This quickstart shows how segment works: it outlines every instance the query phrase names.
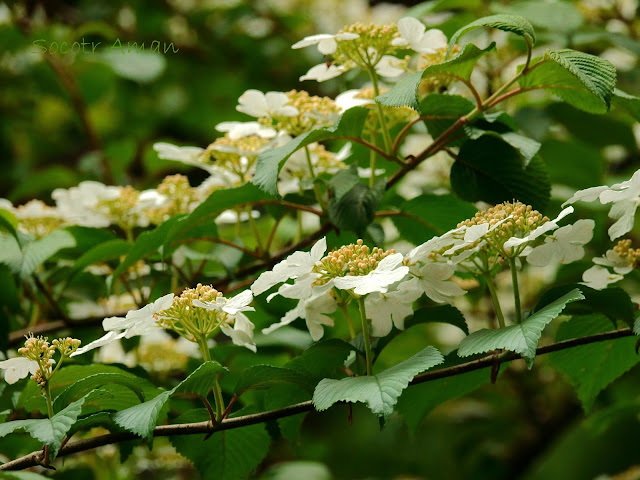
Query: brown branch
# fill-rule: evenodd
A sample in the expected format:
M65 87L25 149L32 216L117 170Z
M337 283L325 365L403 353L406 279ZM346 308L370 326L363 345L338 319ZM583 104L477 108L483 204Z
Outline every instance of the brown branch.
M211 434L219 431L228 430L261 423L302 413L313 411L312 401L306 401L279 409L227 419L216 425L212 425L211 421L183 424L165 425L156 427L153 433L154 437L202 434ZM520 355L511 352L507 352L498 356L493 354L461 364L426 372L417 376L410 382L410 386L466 373L519 359ZM535 351L538 356L578 346L632 336L633 332L628 328L566 340L540 347ZM108 445L140 438L129 432L116 432L70 443L59 450L58 458ZM43 451L39 450L4 464L0 466L0 470L19 470L43 464Z

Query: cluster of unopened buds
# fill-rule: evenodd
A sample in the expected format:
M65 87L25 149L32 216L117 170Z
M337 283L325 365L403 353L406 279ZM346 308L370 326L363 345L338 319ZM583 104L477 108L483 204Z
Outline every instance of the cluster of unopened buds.
M625 239L619 241L616 246L613 247L613 251L624 261L632 268L637 268L640 263L640 248L633 249L631 246L632 243L630 239Z
M64 338L54 339L50 344L47 337L29 335L26 339L24 346L18 349L18 353L23 357L37 365L37 368L32 369L32 374L31 379L38 383L41 387L45 387L52 375L52 366L55 362L53 358L56 351L60 352L60 357L58 364L75 352L80 346L80 340L68 337Z

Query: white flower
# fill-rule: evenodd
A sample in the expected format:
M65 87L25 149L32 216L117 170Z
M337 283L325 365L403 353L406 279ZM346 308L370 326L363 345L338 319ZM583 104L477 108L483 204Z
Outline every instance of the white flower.
M580 201L592 202L598 199L603 205L611 203L613 204L609 212L609 217L617 221L609 228L608 232L611 240L618 238L630 231L633 227L635 217L635 213L640 202L640 170L637 170L629 180L610 186L612 187L603 186L593 187L576 192L565 204Z
M174 298L174 294L170 293L139 309L135 310L130 310L125 317L113 317L105 318L102 324L103 328L107 333L102 337L78 349L71 356L80 355L90 350L104 346L122 338L129 338L143 334L156 327L158 313L171 307Z
M323 335L324 331L323 326L333 326L334 322L332 318L327 316L336 310L337 304L332 295L328 293L323 294L309 298L300 300L295 308L286 313L282 318L281 321L262 330L262 333L268 334L282 327L290 324L298 318L304 319L308 329L314 341L318 341Z
M111 219L106 215L97 210L98 204L103 201L107 201L117 199L120 195L121 191L119 187L111 186L107 186L99 182L91 181L83 181L75 187L68 189L57 188L51 194L62 217L75 224L90 227L102 228L107 227L111 224Z
M311 80L315 80L318 82L323 82L337 77L341 75L349 69L342 65L338 66L332 64L328 65L325 63L321 63L310 68L306 74L299 77L299 81Z
M238 212L234 210L227 210L223 212L214 220L217 225L235 224L239 221L241 222L245 222L249 220L249 212ZM256 210L251 210L251 218L256 219L260 217L260 212Z
M253 337L254 324L242 313L234 314L234 323L233 328L227 324L222 324L220 327L223 333L231 338L232 342L236 345L245 347L254 352L258 351Z
M239 104L236 108L238 111L257 118L262 117L270 117L281 116L290 117L298 115L298 109L291 105L288 105L289 99L285 93L272 91L266 93L253 89L251 89L244 92L238 99Z
M397 22L398 30L401 36L392 41L392 45L399 46L405 46L419 53L431 54L435 53L439 49L447 47L447 39L443 32L437 29L431 29L427 31L425 25L414 17L404 17Z
M504 243L504 248L508 249L519 246L523 244L531 242L548 232L557 229L559 221L574 211L573 207L568 207L563 209L556 218L545 223L535 229L523 238L516 237L512 237Z
M221 122L215 127L218 132L227 132L228 136L231 140L235 140L249 136L256 135L262 138L272 138L276 137L277 133L275 129L262 125L258 122L243 122L230 121L226 122Z
M72 357L80 355L94 349L109 345L118 340L122 338L126 335L126 331L122 331L110 330L105 335L94 341L77 349L75 352L70 355Z
M623 258L614 250L610 248L603 257L597 257L593 259L594 263L601 266L613 268L614 272L618 274L625 275L633 270L633 266L628 261Z
M419 268L413 267L411 272L416 276L407 282L404 288L417 289L424 291L426 295L436 303L450 303L453 297L463 295L467 292L454 282L449 279L454 275L455 269L452 265L439 262L426 263L426 264Z
M4 370L4 379L9 384L14 384L19 380L37 372L39 367L37 362L28 359L24 357L15 357L7 360L0 361L0 369Z
M170 198L160 193L156 189L143 190L138 197L136 208L139 210L144 210L150 208L156 209L161 208L165 206L172 201Z
M284 282L291 278L297 278L311 272L316 262L322 259L327 248L326 237L322 237L311 249L310 252L295 252L274 266L274 268L270 271L263 272L253 284L250 288L254 295L258 295L268 290L277 284Z
M304 48L309 46L316 45L320 53L324 55L329 55L335 53L338 41L342 41L351 40L359 38L359 34L349 33L340 33L335 35L329 34L318 34L306 37L302 40L292 45L291 49L297 49Z
M402 60L390 55L383 55L375 66L375 69L378 74L383 77L396 77L405 73L405 69L401 68Z
M216 298L215 302L203 302L197 299L193 301L193 305L197 307L204 308L208 310L213 310L222 311L232 316L245 311L255 311L255 309L249 305L253 300L253 296L251 290L246 290L230 299L220 296Z
M607 269L598 265L594 265L583 273L583 283L592 288L599 290L606 288L610 284L617 282L624 278L623 275L612 273Z
M422 244L417 246L409 253L408 257L411 263L428 261L432 252L438 251L447 246L454 244L456 241L454 236L465 231L467 227L463 226L451 230L443 234L444 235L434 237Z
M368 318L371 320L371 334L375 337L383 337L389 334L394 324L398 330L404 330L404 320L408 317L413 314L412 303L418 299L423 293L421 289L413 288L406 283L402 283L397 290L386 293L375 292L369 295L365 299L365 306Z
M374 100L365 98L359 98L358 96L362 91L358 89L352 89L344 92L338 95L335 99L335 104L339 107L341 112L343 112L351 108L358 106L366 106L375 104Z
M374 292L386 293L389 286L403 279L409 273L409 268L403 265L403 256L399 252L388 256L381 260L374 270L365 275L349 275L335 278L334 283L336 288L344 290L352 290L357 295L365 295Z
M583 246L592 240L595 223L592 219L580 219L572 225L567 225L562 227L557 230L550 236L545 239L545 243L534 248L531 251L527 256L527 262L534 266L543 267L555 261L565 264L580 260L585 254Z
M499 227L503 223L512 217L510 214L509 216L497 222L493 225L486 223L474 225L467 227L461 227L454 231L464 231L464 236L462 240L454 240L456 244L443 253L446 255L452 255L459 250L474 244L488 233ZM480 247L482 243L477 246Z
M188 164L199 165L198 159L205 150L199 147L187 146L182 147L164 142L157 142L153 144L153 148L157 153L160 159L179 161Z

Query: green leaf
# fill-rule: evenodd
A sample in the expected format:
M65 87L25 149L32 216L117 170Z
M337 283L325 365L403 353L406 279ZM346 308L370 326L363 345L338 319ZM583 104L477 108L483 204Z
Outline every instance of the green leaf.
M386 420L391 414L396 403L402 392L416 375L430 368L443 362L444 358L434 347L429 346L410 358L394 366L375 375L344 378L340 380L324 379L317 385L313 397L313 403L317 411L322 411L341 401L354 403L359 402L365 403L374 414Z
M23 259L23 253L21 249L19 241L13 236L6 234L0 234L0 263L5 265L14 273L20 273Z
M506 5L496 4L492 5L492 9L498 13L520 15L530 22L535 27L567 34L577 29L583 24L584 20L581 14L574 5L564 1L554 2L549 2L536 0L518 1L511 5Z
M112 275L110 281L111 285L130 267L140 260L145 258L150 255L156 253L164 244L169 233L176 223L180 222L185 216L178 215L171 218L158 226L152 230L140 234L124 259L118 266Z
M138 377L131 373L111 365L93 364L91 365L71 365L61 368L54 377L51 383L52 398L56 398L75 383L92 375L107 373L123 375L136 379L137 385L147 399L151 398L159 393L159 389L146 379ZM99 404L100 409L121 410L140 403L139 397L130 388L117 384L103 385L100 390L109 392L113 394L113 398L104 396L99 399L93 399L91 404ZM17 402L17 406L28 411L35 410L46 412L46 406L39 387L35 382L28 382L24 388Z
M356 183L347 193L343 194L340 199L336 201L334 196L331 197L328 208L329 217L332 223L341 230L350 230L362 235L366 229L374 220L377 207L385 191L386 181L381 178L372 189L361 182Z
M19 420L0 424L0 437L3 437L17 430L23 430L35 439L50 447L51 458L55 458L64 438L81 413L85 398L82 398L72 403L49 419L50 418L39 419Z
M474 216L478 209L473 204L463 201L452 195L443 195L423 194L404 203L399 208L406 216L399 215L391 217L402 238L416 245L420 244L434 236L440 235L456 227L459 222Z
M540 143L530 138L515 132L509 131L501 133L491 130L486 130L478 128L474 126L465 126L465 132L469 138L474 139L474 140L486 135L492 136L500 139L514 148L522 158L522 164L525 168L539 151L541 147Z
M584 295L577 289L573 289L568 293L534 313L520 323L495 330L483 329L475 332L463 339L459 346L458 355L462 357L503 349L517 353L525 359L529 368L533 367L533 361L535 357L537 346L543 330L549 323L559 315L568 303L584 299Z
M563 100L580 109L592 113L605 113L609 110L616 83L616 71L614 66L608 61L592 55L568 49L553 51L547 51L542 59L532 60L532 69L518 80L523 91L538 89L547 89Z
M547 203L550 195L550 186L543 161L535 156L527 166L523 169L521 157L518 151L500 138L485 135L475 140L469 140L462 145L451 171L451 185L454 191L464 200L473 202L481 200L491 204L496 204L506 201L518 200L542 211Z
M424 123L429 133L433 138L437 138L462 116L467 114L474 109L474 103L468 99L457 95L443 94L430 94L421 100L420 105L420 114L425 118ZM449 143L456 146L462 141L456 140Z
M151 400L145 402L114 414L113 419L115 423L124 429L148 440L153 439L153 432L162 409L171 396L177 393L192 393L205 396L213 385L217 375L227 370L216 361L209 361L204 363L173 389L163 392Z
M350 343L337 339L328 339L316 343L312 345L299 356L286 363L284 367L297 371L304 376L317 382L324 378L332 376L343 366L350 353L355 348Z
M89 266L99 262L103 262L117 259L128 254L133 244L121 239L113 239L97 245L92 248L82 255L74 264L69 274L69 280Z
M357 163L352 163L349 168L343 169L336 173L327 183L333 195L335 203L339 201L360 182L360 177L357 168Z
M425 307L415 311L413 315L405 320L404 326L404 330L393 329L389 334L376 340L372 346L376 357L393 340L411 327L428 323L445 323L456 327L463 331L466 335L469 335L468 325L462 312L452 305L435 305L437 306ZM361 339L361 335L355 338Z
M67 230L57 230L44 237L34 241L26 245L23 250L23 256L21 270L21 276L26 277L34 273L43 263L63 249L76 246L76 240Z
M616 379L640 362L640 357L635 352L636 338L630 337L583 345L550 353L550 362L559 371L564 374L576 390L579 399L584 409L588 413L592 408L597 395ZM591 315L587 316L575 316L560 325L556 337L556 341L561 341L609 331L611 330L611 322L602 315Z
M79 380L66 389L55 398L53 403L54 411L59 410L74 400L101 386L109 384L117 384L125 386L135 393L141 402L144 402L145 398L144 392L140 387L141 382L139 378L134 376L120 373L98 373Z
M524 38L528 45L531 47L535 44L536 40L533 26L523 17L519 15L501 14L481 18L465 26L454 33L449 42L449 49L448 54L461 37L473 30L483 27L490 27L509 32L514 33Z
M481 49L472 44L467 44L458 55L451 59L442 63L428 66L423 72L419 72L406 76L395 85L387 92L377 97L376 101L384 106L399 107L408 106L419 112L420 107L419 102L419 86L423 79L433 76L445 76L457 80L468 82L476 64L483 55L491 51L496 47L494 42L485 49ZM424 115L429 113L422 112Z
M245 370L241 373L234 390L234 395L239 396L250 389L263 389L285 383L299 385L309 387L309 382L296 370L268 365L255 365Z
M628 112L635 120L640 121L640 97L634 96L626 93L616 88L613 94L612 103L617 107L622 108Z
M13 213L8 210L4 209L0 209L0 230L5 231L11 235L19 242L19 239L17 229L19 223L17 217Z
M271 439L263 424L256 424L234 429L216 432L209 438L203 441L188 435L170 437L170 441L180 454L190 460L201 474L203 478L221 480L234 480L248 477L259 465L268 453ZM181 423L188 423L205 421L210 418L205 410L199 409L187 412L176 420Z
M491 378L491 366L469 372L435 380L412 386L403 393L398 402L396 409L404 418L410 430L415 433L423 419L436 407L444 402L465 396L484 385L489 383ZM438 368L445 368L457 365L466 361L460 358L455 351L447 355L444 362Z
M207 236L216 236L217 229L213 220L224 211L264 200L272 199L272 197L252 184L248 183L239 187L227 189L220 189L213 192L190 214L174 224L165 238L165 244L186 238L188 233L197 227L204 225L209 229Z
M536 311L551 303L556 299L578 287L585 297L582 301L573 303L567 306L564 314L571 315L588 315L594 313L602 314L612 320L622 320L629 326L633 325L634 319L635 306L628 293L621 288L613 286L602 290L597 290L581 284L569 284L554 287L546 291L540 299L536 307Z
M252 182L266 192L272 195L278 195L277 184L279 172L288 158L297 150L309 144L335 138L359 137L369 112L367 107L355 107L346 111L333 126L311 131L295 138L283 146L268 150L259 156L256 168L256 172Z

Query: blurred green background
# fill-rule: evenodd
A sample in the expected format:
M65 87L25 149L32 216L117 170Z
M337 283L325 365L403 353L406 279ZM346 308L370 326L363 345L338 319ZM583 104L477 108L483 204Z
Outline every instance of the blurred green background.
M237 99L246 89L273 90L308 89L310 93L334 96L345 88L345 78L323 84L299 83L297 78L322 59L313 52L291 51L290 46L305 35L336 31L352 22L392 22L404 14L411 5L379 3L373 6L362 0L274 0L246 2L240 0L102 1L0 3L0 154L3 169L0 178L0 194L18 205L36 197L50 202L49 192L57 187L69 187L88 179L143 188L156 185L167 173L184 172L195 185L206 176L201 171L158 159L151 147L156 140L205 147L219 134L213 129L218 122L247 119L235 110ZM360 407L354 407L352 424L347 423L348 407L338 407L321 416L314 413L307 418L301 439L293 446L281 438L256 474L256 478L283 479L567 479L640 478L640 425L636 398L640 395L640 367L636 367L596 398L595 413L586 421L581 405L569 383L543 358L530 375L518 375L518 367L503 374L496 385L486 385L469 396L461 385L460 398L440 405L413 431L396 415L381 433L375 418ZM437 1L424 3L412 11L450 35L461 25L498 10L526 15L539 32L539 44L570 46L611 59L619 69L619 88L634 94L640 93L638 4L626 0L557 2L554 16L534 7L547 2L493 2L477 0ZM530 96L511 105L511 111L525 132L543 143L542 152L554 183L576 189L605 183L640 167L638 124L618 112L605 119ZM54 478L193 478L198 474L164 442L158 441L153 453L139 446L121 467L116 449L109 449L67 460L64 469ZM94 53L62 54L51 45L78 41L101 43ZM397 347L402 358L408 357L412 338L420 345L432 326L413 328ZM513 57L505 57L487 66L489 89ZM490 372L481 370L463 381L485 383ZM128 52L132 42L145 45L145 53ZM32 42L49 47L48 54L41 54ZM3 441L2 453L11 456L12 446ZM162 53L149 51L156 40ZM110 48L117 39L124 49ZM164 54L164 46L172 43L174 47Z

